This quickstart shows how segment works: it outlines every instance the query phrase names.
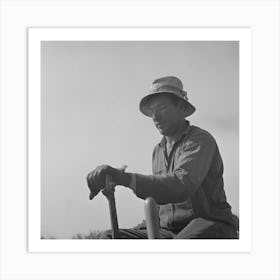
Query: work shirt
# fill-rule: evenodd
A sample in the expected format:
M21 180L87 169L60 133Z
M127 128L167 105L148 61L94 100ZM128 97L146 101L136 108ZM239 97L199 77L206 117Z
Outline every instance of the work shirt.
M224 189L223 174L223 162L216 141L210 133L186 122L186 126L179 140L175 142L171 151L168 156L166 150L166 140L164 136L160 143L154 147L152 159L153 175L134 174L135 186L134 192L140 198L144 199L150 196L154 198L159 206L160 227L178 232L188 224L192 219L200 217L213 220L221 221L235 226L235 222L231 211L231 207L227 202Z

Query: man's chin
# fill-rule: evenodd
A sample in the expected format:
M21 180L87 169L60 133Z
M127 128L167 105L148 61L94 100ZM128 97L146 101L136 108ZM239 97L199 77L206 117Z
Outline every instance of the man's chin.
M161 128L157 128L161 135L162 134L164 136L168 135L167 134L167 131Z

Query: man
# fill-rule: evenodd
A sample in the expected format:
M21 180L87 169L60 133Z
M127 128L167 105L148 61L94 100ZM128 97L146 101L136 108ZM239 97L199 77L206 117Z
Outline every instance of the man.
M91 200L105 185L105 178L107 174L111 175L115 183L131 189L140 198L153 197L159 206L160 230L160 238L193 239L228 239L237 238L237 228L234 217L231 211L231 207L227 202L224 189L223 176L223 163L215 139L208 132L190 124L185 118L189 116L195 112L195 107L188 101L187 92L183 90L183 84L177 77L169 76L154 81L148 95L143 98L140 103L140 110L144 115L151 117L156 127L163 136L161 142L153 149L153 175L145 175L133 173L127 173L122 170L106 165L99 166L88 174L87 180ZM121 238L147 238L147 232L144 224L135 228L120 230ZM111 231L106 231L101 238L111 238Z

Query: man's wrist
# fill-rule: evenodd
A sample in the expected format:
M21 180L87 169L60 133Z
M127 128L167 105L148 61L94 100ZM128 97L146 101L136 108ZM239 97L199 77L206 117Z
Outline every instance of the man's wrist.
M108 172L113 178L113 179L117 185L121 185L127 187L129 187L131 179L130 175L129 174L131 173L126 173L115 168L111 167L110 168L108 171Z
M136 178L135 173L122 173L122 174L121 178L122 177L120 185L122 185L126 187L131 189L134 192L136 192Z

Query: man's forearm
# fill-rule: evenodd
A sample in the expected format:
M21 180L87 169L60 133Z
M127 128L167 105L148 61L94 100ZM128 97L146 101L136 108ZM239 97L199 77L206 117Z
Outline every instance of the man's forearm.
M185 201L190 195L194 187L188 179L184 177L184 181L179 179L175 173L170 173L163 175L145 175L134 173L130 173L130 176L132 179L127 187L131 188L134 192L139 198L145 199L150 196L156 200L158 204L173 203Z
M108 169L108 173L112 176L114 181L117 185L121 185L131 189L139 198L145 199L150 196L156 200L158 204L182 202L189 198L195 187L190 181L187 176L183 176L180 172L169 173L162 175L144 175L136 173L126 173L112 167Z

